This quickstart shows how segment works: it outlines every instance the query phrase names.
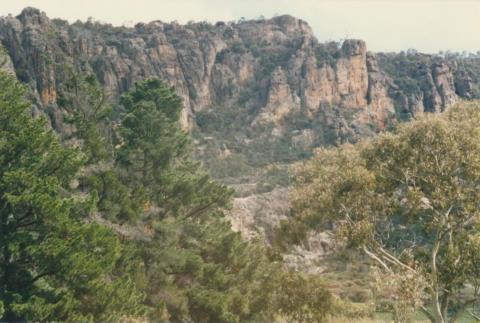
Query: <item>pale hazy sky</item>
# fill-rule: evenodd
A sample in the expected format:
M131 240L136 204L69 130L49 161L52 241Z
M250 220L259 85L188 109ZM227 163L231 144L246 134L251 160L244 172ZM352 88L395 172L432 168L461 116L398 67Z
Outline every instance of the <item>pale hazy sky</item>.
M167 22L175 20L184 23L190 20L215 22L219 20L235 20L242 17L255 18L262 15L268 18L274 15L289 14L306 20L320 40L339 40L345 38L357 38L366 40L369 49L375 51L398 51L413 48L425 52L435 52L443 50L480 52L480 0L301 0L128 0L1 0L0 15L17 14L26 6L36 7L44 11L51 17L59 17L70 21L85 20L89 17L116 25L162 20Z

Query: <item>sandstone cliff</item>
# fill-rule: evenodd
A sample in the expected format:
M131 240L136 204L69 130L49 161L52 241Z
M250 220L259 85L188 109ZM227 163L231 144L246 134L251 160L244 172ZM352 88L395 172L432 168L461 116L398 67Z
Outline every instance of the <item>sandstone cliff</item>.
M57 92L69 68L95 74L115 98L137 80L148 77L159 77L171 83L184 101L185 109L182 122L185 127L194 127L196 112L212 110L219 106L233 108L240 106L247 107L251 127L273 123L276 133L282 135L289 115L300 114L309 120L315 120L326 106L351 109L356 116L344 125L370 124L380 129L385 128L398 111L414 114L420 111L442 111L458 99L459 95L467 97L471 94L468 75L456 74L456 65L441 60L422 62L410 77L421 85L421 90L410 94L403 84L398 84L380 68L375 55L367 52L365 42L357 40L347 40L338 48L319 43L306 22L289 16L276 17L268 20L245 21L236 23L195 23L183 25L158 21L137 24L134 28L115 27L90 21L71 24L59 19L49 19L44 12L28 7L19 15L0 18L0 40L8 51L18 78L29 85L36 100L37 109L45 111L54 119L57 126L61 128L61 114L56 106Z

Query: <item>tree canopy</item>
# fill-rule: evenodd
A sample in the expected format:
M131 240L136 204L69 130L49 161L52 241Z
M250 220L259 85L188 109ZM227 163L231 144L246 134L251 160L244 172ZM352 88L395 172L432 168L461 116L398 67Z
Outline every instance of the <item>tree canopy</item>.
M341 246L362 250L379 268L377 275L383 275L383 282L389 281L391 286L384 286L388 291L395 294L393 307L399 320L406 319L408 310L421 309L432 322L454 322L470 305L479 300L480 215L478 202L480 198L480 129L480 108L478 103L462 103L441 116L426 116L414 122L400 125L393 133L383 134L374 139L354 146L346 145L333 149L319 149L311 160L297 166L295 170L295 186L292 195L294 217L288 225L291 241L304 240L306 230L334 230Z
M30 114L30 104L23 99L24 89L12 76L0 72L0 190L0 298L3 304L3 319L10 321L21 320L74 320L89 321L94 319L111 320L126 314L137 314L141 312L139 305L142 296L134 290L129 280L119 277L114 279L109 275L120 252L119 240L109 229L93 223L89 224L83 221L82 217L95 207L96 199L94 194L77 195L72 190L73 181L85 158L74 149L62 146L57 137L51 130L47 130L45 120L41 118L33 119Z

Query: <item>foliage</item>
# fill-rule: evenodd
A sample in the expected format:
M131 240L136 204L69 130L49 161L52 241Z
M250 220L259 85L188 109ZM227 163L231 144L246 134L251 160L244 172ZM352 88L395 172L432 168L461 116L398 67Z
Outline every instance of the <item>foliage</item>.
M284 269L280 257L256 242L248 242L232 231L222 212L230 204L231 190L212 181L190 157L191 150L187 134L179 126L181 103L174 90L159 80L148 80L138 83L122 97L120 125L112 125L112 111L95 79L89 76L75 75L62 86L59 102L72 128L63 135L63 144L41 118L35 120L28 114L29 104L23 98L23 88L10 76L0 73L0 175L0 249L1 315L4 320L52 321L116 321L128 319L142 319L156 321L191 321L214 322L271 321L279 317L301 321L320 321L330 313L334 305L330 294L319 279L307 277ZM129 221L122 226L111 222L124 219Z
M317 44L315 48L315 55L317 62L317 67L321 67L324 64L333 67L336 63L340 56L340 45L338 42L330 41L331 42L321 43Z
M260 179L256 186L256 192L259 193L269 192L273 190L276 186L283 187L288 187L290 183L290 180L287 166L274 164L265 168L260 177Z
M156 316L166 315L173 321L232 322L247 321L270 321L279 314L285 317L308 316L322 317L330 312L331 297L324 287L321 281L307 280L284 270L279 262L268 258L265 250L258 244L243 241L238 234L231 231L229 225L223 221L210 219L208 226L185 220L182 224L164 221L158 227L164 237L150 243L137 242L133 254L124 260L128 266L139 262L138 268L142 268L133 275L141 282L149 282L146 286L148 297L147 304L158 307ZM302 288L303 293L296 293Z
M126 205L125 200L134 205L131 209L130 225L146 226L152 230L151 235L140 240L127 241L116 270L117 275L131 277L136 288L146 294L144 305L149 308L151 320L168 321L236 322L248 320L257 321L272 320L275 315L292 316L304 312L316 318L326 315L330 309L330 295L319 281L312 281L304 296L299 296L284 314L281 296L289 287L283 277L300 280L300 276L285 271L280 263L270 258L266 250L257 243L243 241L238 233L232 232L229 223L223 219L223 209L228 207L232 192L224 186L214 183L190 158L191 151L187 134L181 130L178 123L182 104L171 87L158 80L147 80L138 83L121 98L124 111L118 128L119 144L115 151L113 167L94 181L91 188L99 188L99 196L107 195L102 211L109 215ZM316 298L311 308L305 309L307 296Z
M372 287L377 305L377 310L392 312L396 322L407 322L412 320L418 308L422 306L422 303L426 301L425 289L427 285L424 276L418 273L404 269L399 270L396 272L386 272L373 267L371 274L373 281Z
M292 138L297 134L293 131L294 127L287 128L284 135L280 137L270 136L273 125L261 125L251 126L253 112L244 107L216 107L210 110L196 113L197 128L194 136L201 144L203 151L197 155L204 163L206 167L215 178L236 177L249 175L254 171L274 163L287 163L299 160L310 156L308 149L299 145L295 145ZM226 159L220 155L226 148L232 153ZM298 117L292 115L292 124L296 125L293 119Z
M289 44L283 44L275 48L276 47L271 46L263 48L260 52L259 57L259 65L261 68L258 73L260 77L264 77L271 74L274 70L278 67L286 68L287 65L293 54L294 54L295 48Z
M29 114L30 104L23 99L24 90L12 76L0 73L0 87L2 91L0 98L0 192L0 273L3 319L8 321L21 320L72 320L91 321L95 319L114 320L126 315L137 314L143 310L139 304L142 295L137 293L129 281L122 276L114 278L110 275L120 251L119 242L109 229L98 225L85 223L81 216L93 209L96 200L95 195L77 195L71 193L71 183L84 160L76 150L63 147L53 132L47 130L44 119L32 119ZM115 295L115 303L109 299Z
M396 84L398 84L404 92L408 95L416 94L421 92L421 87L417 79L419 68L430 66L433 62L433 57L429 55L413 53L406 53L402 52L398 54L379 54L377 58L379 65L386 74L392 77Z
M108 158L111 153L111 143L107 141L111 138L108 126L111 121L112 109L107 103L108 101L107 97L94 75L78 75L68 68L63 67L70 76L63 84L58 94L57 104L66 114L64 121L68 124L72 125L74 129L69 134L65 134L64 140L81 140L81 144L82 150L87 157L87 164L97 163L101 160Z
M122 118L118 131L121 137L121 142L116 154L116 163L124 172L120 173L123 182L130 187L130 197L143 205L147 203L158 206L158 216L181 215L185 217L191 217L198 216L203 212L216 206L226 206L231 196L232 192L224 186L213 182L199 167L199 163L192 161L189 155L190 151L188 135L179 127L178 122L182 108L181 101L171 88L161 81L152 79L136 84L134 88L122 96L121 102L126 111Z
M476 99L480 99L480 55L472 55L468 57L455 57L458 64L458 71L464 72L471 78L472 82L472 98Z
M313 159L296 167L296 182L292 197L294 217L295 228L315 229L335 227L338 241L346 247L360 249L374 261L384 273L397 276L404 271L425 282L425 288L410 295L410 303L423 310L434 323L452 321L479 297L476 286L473 294L462 297L466 285L478 285L478 250L472 246L477 240L479 219L477 202L480 197L478 187L480 180L480 132L478 125L480 118L478 103L464 103L442 116L431 116L412 123L400 125L394 133L381 135L372 141L361 143L355 146L345 145L338 149L320 149ZM427 303L422 302L423 296L427 297Z

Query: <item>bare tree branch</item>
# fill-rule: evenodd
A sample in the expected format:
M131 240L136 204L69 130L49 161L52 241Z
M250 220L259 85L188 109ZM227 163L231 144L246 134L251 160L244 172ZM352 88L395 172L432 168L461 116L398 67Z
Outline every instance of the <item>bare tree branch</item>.
M390 273L392 273L392 271L385 262L380 259L380 258L370 251L369 251L365 245L363 247L364 252L371 258L374 260L384 268L384 269Z

